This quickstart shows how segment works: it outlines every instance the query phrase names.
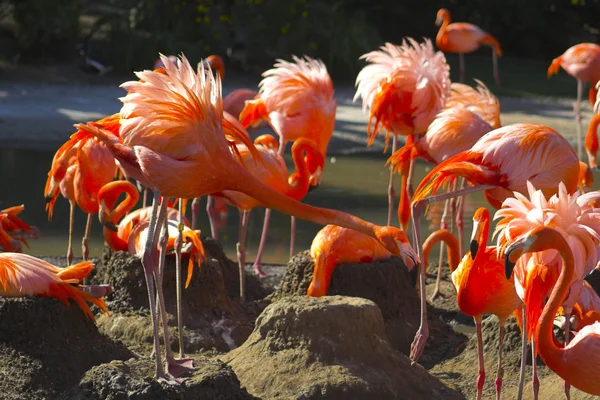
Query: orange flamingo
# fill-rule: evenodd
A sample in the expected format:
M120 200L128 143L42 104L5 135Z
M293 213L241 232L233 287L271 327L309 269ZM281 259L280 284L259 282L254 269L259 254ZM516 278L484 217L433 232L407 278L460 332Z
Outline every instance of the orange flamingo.
M74 300L86 316L94 321L96 321L87 303L91 303L99 307L102 312L108 313L105 303L100 297L95 297L92 293L99 293L103 295L110 293L111 289L105 286L103 290L89 286L82 286L78 283L85 279L94 267L92 262L86 261L64 268L57 267L45 261L26 254L14 253L0 253L0 296L11 297L36 296L55 298L69 306L69 299Z
M333 133L337 106L332 81L323 62L309 57L300 58L293 56L293 62L277 60L273 68L264 72L258 94L254 100L248 101L240 115L240 119L244 127L256 126L265 120L280 137L279 155L283 155L288 142L304 138L309 139L315 143L320 152L320 157L307 157L307 163L311 187L319 186L321 180L327 148ZM262 257L266 242L271 210L266 209L260 244L253 267L258 276L267 277L261 267ZM294 217L291 218L290 257L294 254L296 222Z
M141 80L126 82L122 86L129 92L122 100L120 137L93 124L76 126L100 138L118 160L126 173L154 191L152 213L145 248L138 253L144 267L153 327L155 353L159 355L158 323L155 312L153 274L156 270L158 234L166 213L166 201L158 202L159 197L193 198L226 190L234 190L248 195L261 202L264 206L320 224L333 224L355 229L378 239L394 255L401 256L400 244L395 238L396 228L377 226L343 212L305 205L263 184L237 161L236 154L228 142L222 128L222 105L220 79L214 76L201 64L196 74L183 54L176 65L162 57L166 73L146 71L136 73ZM156 378L161 379L171 378L165 372L157 355L156 360ZM160 280L156 280L159 302L164 302ZM253 144L240 135L239 139L246 142L246 147L257 152ZM160 254L165 254L166 242L161 242Z
M491 131L478 140L470 150L459 153L434 167L421 183L415 192L412 204L412 219L415 244L420 258L422 258L420 217L425 205L478 191L500 187L511 191L526 192L526 182L530 181L542 189L545 193L552 194L556 192L559 182L564 182L570 194L576 190L579 174L579 162L573 149L559 133L550 128L536 124L513 124ZM421 284L422 317L421 326L414 341L411 356L416 360L421 354L428 335L425 301L425 275L421 268ZM475 186L439 195L434 195L443 184L454 181L459 175Z
M99 218L103 228L105 242L115 251L127 251L133 254L137 254L144 235L147 235L147 227L151 217L152 207L145 207L128 213L137 203L139 199L139 194L135 186L128 181L122 180L108 183L102 187L98 194L98 201L100 205ZM188 272L185 288L187 288L191 280L194 260L199 267L204 256L204 249L200 239L200 231L189 229L190 223L182 214L184 213L180 203L180 210L168 207L166 213L166 219L168 223L168 241L166 245L166 251L174 250L176 254L176 284L178 329L180 348L180 359L184 359L183 318L183 306L179 271L181 267L181 255L184 242L187 248L182 253L189 255ZM173 361L173 357L170 353L167 357L168 361L175 370L179 366ZM126 197L118 204L119 197L124 192ZM193 364L186 361L184 365L189 368ZM146 230L136 228L140 224L144 226ZM184 226L179 226L180 217Z
M37 227L28 225L17 216L25 209L24 205L19 205L0 210L0 215L4 217L0 221L0 228L13 239L18 240L28 246L27 239L39 239L40 233Z
M579 182L578 186L580 191L584 193L588 191L593 187L594 179L592 171L585 163L580 161L580 171L579 178L578 182Z
M296 172L288 177L287 168L283 159L278 153L278 143L274 137L268 134L259 136L254 142L261 155L262 162L256 161L245 146L238 146L243 161L249 171L258 179L271 188L296 200L301 200L309 190L309 173L306 160L310 156L318 158L320 154L319 150L313 142L308 139L302 138L295 141L292 147L292 154ZM237 251L240 279L240 297L243 302L245 298L245 259L246 253L245 246L247 226L250 212L253 208L262 205L259 201L245 194L239 192L226 190L220 193L213 194L214 197L222 197L230 204L238 208L240 216L240 230ZM260 276L260 271L256 271Z
M496 227L496 233L500 233L497 243L500 249L536 228L542 226L547 226L558 229L575 251L575 272L569 295L562 304L565 314L565 340L568 344L570 332L570 316L583 288L584 277L594 269L598 261L597 247L600 242L600 216L595 205L600 199L600 192L592 192L581 195L577 192L569 196L565 185L561 182L555 195L547 199L541 190L536 190L532 184L528 182L528 196L516 193L514 198L510 198L505 201L502 209L496 213L496 218L501 218ZM534 334L544 302L558 276L556 266L560 266L560 259L555 252L549 251L525 257L519 261L514 277L517 292L526 304L526 328L523 335L528 340ZM539 383L534 361L533 390L536 398L539 388ZM532 348L533 356L537 355L534 342ZM569 390L568 385L565 389L567 396Z
M588 161L590 168L598 170L597 155L599 144L597 135L598 127L600 124L600 114L595 114L590 121L587 134L585 140L585 146L586 152L588 156Z
M498 366L496 380L496 398L499 399L502 385L503 372L502 363L502 352L504 337L504 328L506 320L521 304L521 300L516 293L514 281L506 280L503 260L498 257L496 246L486 246L488 240L490 215L488 210L480 207L473 216L474 221L472 238L470 244L470 250L464 257L457 268L452 273L451 278L457 292L457 305L462 313L474 318L477 332L479 371L477 382L477 399L481 399L485 376L483 353L483 345L481 325L484 314L493 314L498 316L500 329L499 333ZM457 245L456 239L449 244ZM452 236L451 232L445 231L447 235ZM423 247L425 251L428 238Z
M582 144L581 107L581 101L583 93L583 82L590 82L592 86L589 93L589 100L592 106L594 106L597 92L596 85L600 78L600 46L593 43L580 43L569 48L560 56L554 59L548 69L547 74L548 78L557 73L561 67L570 75L577 80L577 101L575 105L575 116L577 124L577 154L580 159L582 156Z
M369 108L369 122L367 130L369 137L368 145L372 144L375 137L381 130L386 130L386 149L390 134L392 135L392 153L396 152L398 135L409 136L408 141L413 141L417 135L423 135L436 115L442 108L450 93L449 68L442 52L434 52L431 42L427 39L421 44L410 38L398 46L388 43L377 51L373 51L360 57L370 63L361 70L356 80L357 89L354 99L362 98L363 113ZM410 182L413 160L408 163L404 163L402 169L401 205L408 201L406 187ZM388 217L387 224L391 225L395 193L393 186L393 170L390 168L390 179L388 189ZM405 221L401 220L404 229L406 229Z
M327 225L318 232L312 242L310 250L310 255L315 261L312 281L307 292L307 296L319 297L327 295L332 272L339 264L348 263L365 263L390 259L393 254L375 239L360 232L353 230L333 225ZM398 230L396 240L401 243L402 255L402 260L410 271L415 266L416 254L408 242L408 238L404 232Z
M67 261L70 266L73 260L72 239L75 203L83 211L88 214L86 228L82 243L82 259L87 260L89 254L88 243L91 231L92 215L98 213L97 193L103 185L113 180L116 170L115 160L111 153L101 141L78 130L55 154L45 187L46 210L51 221L55 201L60 193L69 200L70 206L69 241L67 253ZM113 132L118 132L118 119L113 115L97 121L97 124Z
M502 57L502 51L499 42L491 35L475 25L468 23L450 23L451 19L450 12L443 8L438 11L436 19L436 25L440 27L436 39L436 44L439 49L445 52L459 53L460 81L464 82L465 69L464 54L473 52L479 49L480 45L488 45L492 47L493 63L493 71L495 82L500 85L497 61L497 57Z
M571 284L574 278L576 268L573 251L562 234L549 227L539 227L529 233L506 248L505 257L506 274L509 278L516 261L522 254L553 250L558 251L562 260L562 268L557 282L543 310L535 334L539 352L546 365L569 384L587 393L594 395L600 395L600 372L597 367L600 363L600 323L597 322L580 330L570 343L563 348L556 345L553 330L553 322L557 311L568 295Z

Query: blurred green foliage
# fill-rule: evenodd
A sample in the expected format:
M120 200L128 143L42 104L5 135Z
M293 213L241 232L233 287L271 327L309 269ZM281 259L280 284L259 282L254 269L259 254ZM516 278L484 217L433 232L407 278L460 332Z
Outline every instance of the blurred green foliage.
M19 50L24 56L59 56L69 46L75 58L74 43L81 40L90 28L80 16L103 18L103 34L94 34L90 40L93 58L97 58L121 71L151 66L159 51L169 55L183 52L193 61L210 54L229 55L243 65L262 70L272 65L275 58L289 59L292 54L318 57L324 60L333 75L337 77L353 77L362 64L357 60L360 55L388 41L398 44L403 37L434 38L437 31L434 22L437 10L443 6L449 9L454 21L467 21L478 25L498 38L507 56L550 60L572 45L584 41L596 42L600 33L600 0L430 0L242 0L0 0L11 4L16 30L15 35Z

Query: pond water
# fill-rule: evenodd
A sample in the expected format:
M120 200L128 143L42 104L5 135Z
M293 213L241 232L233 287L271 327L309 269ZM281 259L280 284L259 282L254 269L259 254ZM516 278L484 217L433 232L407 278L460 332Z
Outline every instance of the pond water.
M25 204L26 208L22 215L26 222L39 228L42 236L38 239L30 241L30 249L26 252L36 255L60 256L67 253L69 204L62 196L56 202L53 220L48 222L43 193L45 183L54 152L25 150L1 149L0 154L0 175L3 189L0 195L0 207L4 208L19 204ZM387 189L389 171L384 165L387 157L383 154L355 155L328 156L321 185L303 200L308 204L341 210L378 224L385 224L387 212ZM286 263L289 255L290 218L274 211L264 259L265 263ZM247 260L254 260L260 238L264 212L261 208L250 213L247 248ZM230 258L235 259L235 244L237 240L239 218L237 210L230 208L226 227L221 230L221 240ZM299 220L297 226L296 251L308 249L315 235L321 227L312 223ZM473 211L478 207L487 205L481 194L477 193L468 197L465 206L465 236L470 237ZM90 252L92 257L101 256L103 245L102 232L98 219L94 216ZM75 216L74 249L76 257L81 255L80 245L87 217L78 209ZM415 176L415 183L419 182L432 165L418 161ZM204 233L210 234L208 220L202 203L199 224ZM440 214L443 203L432 210ZM428 223L424 220L425 235L429 232ZM399 190L400 176L397 180L397 190ZM437 259L433 251L431 259ZM288 166L292 164L288 156Z

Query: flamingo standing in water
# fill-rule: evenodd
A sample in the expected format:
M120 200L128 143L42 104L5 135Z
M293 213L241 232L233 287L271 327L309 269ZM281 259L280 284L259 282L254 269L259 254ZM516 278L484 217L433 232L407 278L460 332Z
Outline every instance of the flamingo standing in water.
M460 153L439 164L424 178L414 194L412 205L412 219L415 244L420 259L422 258L420 217L424 207L428 204L482 190L500 188L504 190L523 192L527 191L526 182L529 180L550 195L556 192L559 182L564 182L570 194L577 189L579 173L579 161L573 149L559 133L550 128L537 124L513 124L491 131L478 140L471 149ZM420 280L421 308L421 325L413 343L411 357L416 361L422 353L428 334L426 315L425 286L425 276L422 268ZM458 177L463 177L474 186L440 195L435 195L440 187L455 180Z
M307 163L311 187L319 186L328 145L333 133L337 106L332 81L323 62L309 57L300 58L293 56L293 62L277 60L273 68L264 72L259 91L255 99L247 102L239 117L244 127L252 127L266 120L280 138L279 155L283 155L288 142L304 138L309 139L315 143L320 152L319 158L307 157ZM266 242L271 210L266 209L260 244L253 267L256 273L262 277L268 276L261 269L262 257ZM295 217L291 217L290 258L294 253L296 224Z
M473 52L479 49L481 45L488 45L492 47L493 63L493 71L495 82L500 85L497 57L502 57L502 51L499 42L491 35L475 25L468 23L450 23L451 19L450 12L443 8L438 11L436 19L436 25L440 27L436 39L436 44L439 49L445 52L459 53L460 82L464 82L465 69L464 54Z
M506 320L522 303L516 292L514 282L506 280L503 260L498 257L496 246L486 246L488 240L490 215L488 210L480 207L473 216L474 225L470 248L456 269L452 271L451 278L457 292L457 306L463 314L474 317L477 335L479 368L477 383L477 400L481 399L483 387L485 380L485 371L483 354L482 321L484 314L495 314L499 320L498 366L495 385L496 389L496 398L499 399L502 386L503 373L502 360L502 353L504 337L504 328ZM423 245L424 256L423 261L425 266L428 250L435 242L452 235L448 230L442 230L433 233ZM448 241L449 246L457 246L456 239ZM458 254L458 249L454 249L454 254Z
M600 46L593 43L580 43L569 48L560 56L554 59L548 69L547 74L548 78L557 73L561 67L570 75L577 80L577 100L575 106L575 116L577 124L577 153L579 158L582 159L582 136L581 113L581 101L583 93L583 82L590 82L592 86L589 93L589 100L592 106L594 105L597 92L596 85L600 78Z
M166 73L147 71L135 73L142 80L126 82L122 86L129 92L122 100L120 137L92 125L79 124L78 128L83 129L101 139L117 159L126 173L154 191L152 213L145 247L138 252L143 264L147 283L151 316L153 323L154 345L156 357L156 379L167 379L173 377L165 372L161 363L157 320L155 310L155 290L152 276L157 267L157 251L159 228L164 224L167 201L158 202L159 197L192 198L228 190L238 191L253 197L267 207L320 224L333 224L357 230L376 238L394 255L401 256L401 242L396 239L397 228L377 226L343 212L305 205L263 184L237 161L235 151L228 142L222 128L222 106L220 78L215 76L200 63L197 74L192 68L183 54L176 64L162 57ZM157 279L158 302L164 302L161 281ZM255 147L240 134L237 138L250 148ZM167 241L161 241L160 255L164 255Z
M558 280L552 291L548 300L545 305L535 332L535 339L538 345L538 351L545 364L568 383L582 391L596 396L600 395L600 371L597 367L600 363L600 323L596 322L580 330L570 343L562 348L556 344L553 332L553 322L558 309L568 296L575 273L576 268L573 249L561 233L549 227L538 227L507 247L505 251L505 259L506 275L509 280L517 259L526 253L546 252L550 250L559 251L562 266Z
M386 149L390 134L392 135L392 153L396 153L398 136L408 136L408 141L414 141L417 135L423 135L436 115L443 107L450 93L449 68L442 52L434 52L431 42L427 39L421 44L410 38L398 46L388 43L377 51L373 51L360 57L370 63L360 71L356 81L357 90L354 99L362 98L363 113L369 109L369 122L367 130L370 145L381 130L386 130ZM408 163L404 163L402 169L402 178L401 205L408 202L406 187L410 184L413 160ZM395 194L393 186L393 171L391 168L388 189L388 215L387 224L391 225ZM400 221L405 230L408 218Z
M75 204L88 215L85 232L82 243L82 259L87 260L89 254L88 243L91 231L92 217L99 209L97 194L101 187L114 179L117 168L114 158L111 153L101 141L82 131L78 131L55 153L44 191L49 219L52 219L54 204L60 192L70 202L69 241L67 252L67 261L70 266L73 260L72 239ZM98 125L113 132L118 132L119 126L118 116L112 115L98 121Z
M320 158L320 151L313 142L308 139L302 138L295 141L292 147L292 155L297 171L288 177L287 168L283 159L278 153L278 143L273 136L266 134L258 137L254 142L261 155L262 162L255 160L246 147L242 145L238 146L244 165L256 178L271 188L296 200L301 200L309 190L309 175L306 158L311 157ZM215 198L220 197L224 199L230 204L238 208L240 216L240 228L237 252L240 278L240 298L243 302L245 298L245 246L247 226L250 212L253 208L261 205L260 201L240 192L227 190L222 192L213 194Z
M496 227L496 233L500 233L497 246L501 249L536 228L543 226L555 228L562 233L574 251L576 268L569 295L563 302L565 317L565 340L568 344L570 332L569 322L571 313L583 289L584 277L596 267L598 260L597 247L600 242L600 213L595 206L600 199L600 192L592 192L581 195L577 191L572 196L568 194L565 185L561 182L555 195L547 199L541 190L536 191L532 184L528 182L528 196L516 193L514 198L507 199L495 217L501 218ZM554 250L527 256L518 262L514 277L517 292L526 305L526 322L523 337L529 340L534 334L544 302L558 277L558 267L561 267L561 261ZM533 391L536 398L539 388L539 384L534 361ZM532 346L533 357L536 358L535 342ZM568 387L564 388L568 397Z

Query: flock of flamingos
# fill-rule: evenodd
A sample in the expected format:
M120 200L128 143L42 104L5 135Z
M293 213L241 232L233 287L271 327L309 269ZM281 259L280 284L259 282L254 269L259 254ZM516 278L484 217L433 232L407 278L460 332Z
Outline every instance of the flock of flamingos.
M578 152L556 131L540 124L524 123L501 126L499 101L479 80L476 88L451 82L445 56L426 38L421 43L409 38L398 46L390 43L361 57L368 62L356 79L356 96L369 116L367 131L371 142L383 131L391 140L388 226L378 226L341 211L309 206L299 201L321 181L327 147L334 129L336 106L332 81L323 62L307 57L281 61L264 73L258 92L241 88L222 99L223 62L217 55L201 61L195 71L185 57L160 57L152 71L135 72L139 80L122 83L126 92L120 112L94 122L82 123L54 157L45 189L49 217L59 193L71 202L71 230L75 204L89 216L82 248L84 261L73 265L72 234L67 253L68 267L60 268L21 252L21 243L40 234L17 217L23 206L1 211L0 244L6 252L0 254L0 296L50 296L66 302L72 298L92 320L87 301L107 311L102 297L112 291L109 286L81 284L92 269L87 247L93 216L98 213L107 246L139 256L143 264L153 325L156 378L177 384L178 378L194 368L181 349L178 357L166 346L166 364L161 363L158 318L166 321L162 283L165 253L176 253L178 289L182 286L181 257L188 257L188 284L195 264L201 265L204 253L196 223L200 196L207 196L212 235L216 237L227 204L240 210L238 254L240 270L240 296L244 298L245 235L249 212L257 206L275 210L325 226L314 238L310 251L316 262L308 296L326 296L332 270L342 262L367 262L399 256L409 269L422 264L433 244L446 242L459 310L474 318L477 330L479 361L476 396L480 399L485 378L481 324L484 314L496 314L500 321L496 392L499 399L502 386L502 347L505 320L514 313L522 329L524 358L527 343L564 382L567 398L571 385L585 392L600 396L600 298L583 278L600 265L600 192L591 191L591 173L582 158L580 103L583 82L591 82L590 101L594 106L600 73L600 46L588 43L575 45L551 63L548 77L561 67L579 81L576 111ZM436 21L441 27L435 41L440 50L460 54L461 81L464 69L463 55L485 44L493 47L495 78L499 80L495 55L501 55L500 45L492 36L471 24L450 22L449 11L441 9ZM494 210L496 246L487 246L491 215L487 208L477 209L468 250L463 249L462 197L481 190ZM446 200L442 226L423 243L419 218L430 204ZM428 337L425 292L425 269L420 267L421 324L411 348L411 360L418 361ZM596 167L597 131L600 115L594 115L585 143L590 167ZM411 175L417 157L436 165L413 191ZM402 177L398 214L399 228L392 226L394 198L393 177L398 171ZM557 312L565 315L565 342L556 338L552 328ZM446 228L446 215L451 207L457 210L458 241ZM253 269L264 277L260 264L270 212L266 213L259 255ZM289 141L296 172L289 174L282 156ZM249 133L268 125L280 138L262 134L252 141ZM192 221L184 216L188 198L192 200ZM539 387L534 362L533 389L536 398ZM178 290L178 315L181 329L181 290ZM398 137L405 137L405 145L398 150ZM153 192L151 206L146 207L149 191ZM134 209L142 196L144 207ZM522 394L524 373L522 368L520 390Z

